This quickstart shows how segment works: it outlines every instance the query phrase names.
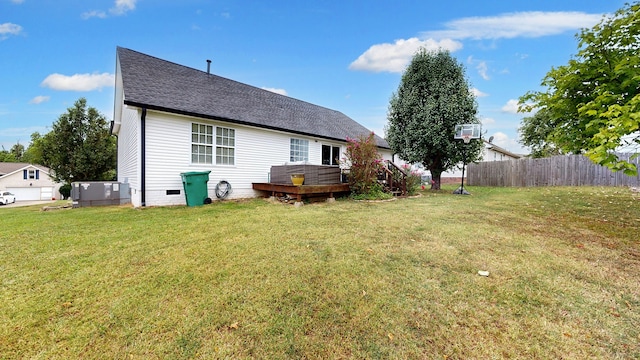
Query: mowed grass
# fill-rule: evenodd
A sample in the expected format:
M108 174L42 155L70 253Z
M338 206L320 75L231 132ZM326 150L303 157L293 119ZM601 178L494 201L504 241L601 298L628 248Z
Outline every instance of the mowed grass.
M127 206L41 211L40 207L0 208L0 358L5 359L302 359L470 359L527 358L535 359L640 358L640 195L625 188L495 188L469 187L472 196L451 195L452 187L439 192L423 191L419 197L377 203L342 200L332 203L314 203L299 208L262 199L223 202L200 207L131 208ZM479 269L491 272L488 277L478 275Z

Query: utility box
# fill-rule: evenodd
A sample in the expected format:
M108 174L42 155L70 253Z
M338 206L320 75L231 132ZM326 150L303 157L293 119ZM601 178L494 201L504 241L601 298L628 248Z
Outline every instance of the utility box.
M119 205L131 203L131 198L128 183L122 183L110 181L93 181L89 182L73 182L71 192L72 205L74 208L81 207L95 206L114 205Z
M207 185L209 178L210 171L205 171L199 172L195 171L193 172L189 172L181 173L182 180L185 193L186 202L187 206L195 206L204 205L206 200L208 197L208 190Z

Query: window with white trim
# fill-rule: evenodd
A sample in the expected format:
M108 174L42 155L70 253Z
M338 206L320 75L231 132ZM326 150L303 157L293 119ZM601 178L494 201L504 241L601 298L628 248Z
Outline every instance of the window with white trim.
M216 164L221 165L235 165L235 130L230 128L216 127Z
M302 139L290 138L290 162L305 161L309 161L309 141Z
M191 162L194 164L214 164L214 146L215 148L215 165L235 165L235 129L220 127L215 127L211 125L192 123L191 146Z

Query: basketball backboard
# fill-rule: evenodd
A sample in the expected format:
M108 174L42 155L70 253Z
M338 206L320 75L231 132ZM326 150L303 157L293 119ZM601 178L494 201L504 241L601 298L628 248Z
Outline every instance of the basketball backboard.
M481 137L481 124L462 124L460 125L456 125L455 128L454 139L464 139L465 137L469 137L472 139L477 139Z

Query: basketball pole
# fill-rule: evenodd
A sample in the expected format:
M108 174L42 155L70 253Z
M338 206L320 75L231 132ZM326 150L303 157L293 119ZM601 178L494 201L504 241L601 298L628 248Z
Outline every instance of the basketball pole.
M468 144L471 140L470 137L469 137L462 139L464 140L463 151L463 165L461 181L461 187L453 192L453 194L467 195L471 194L465 190L464 187L464 179L466 164L466 155Z

